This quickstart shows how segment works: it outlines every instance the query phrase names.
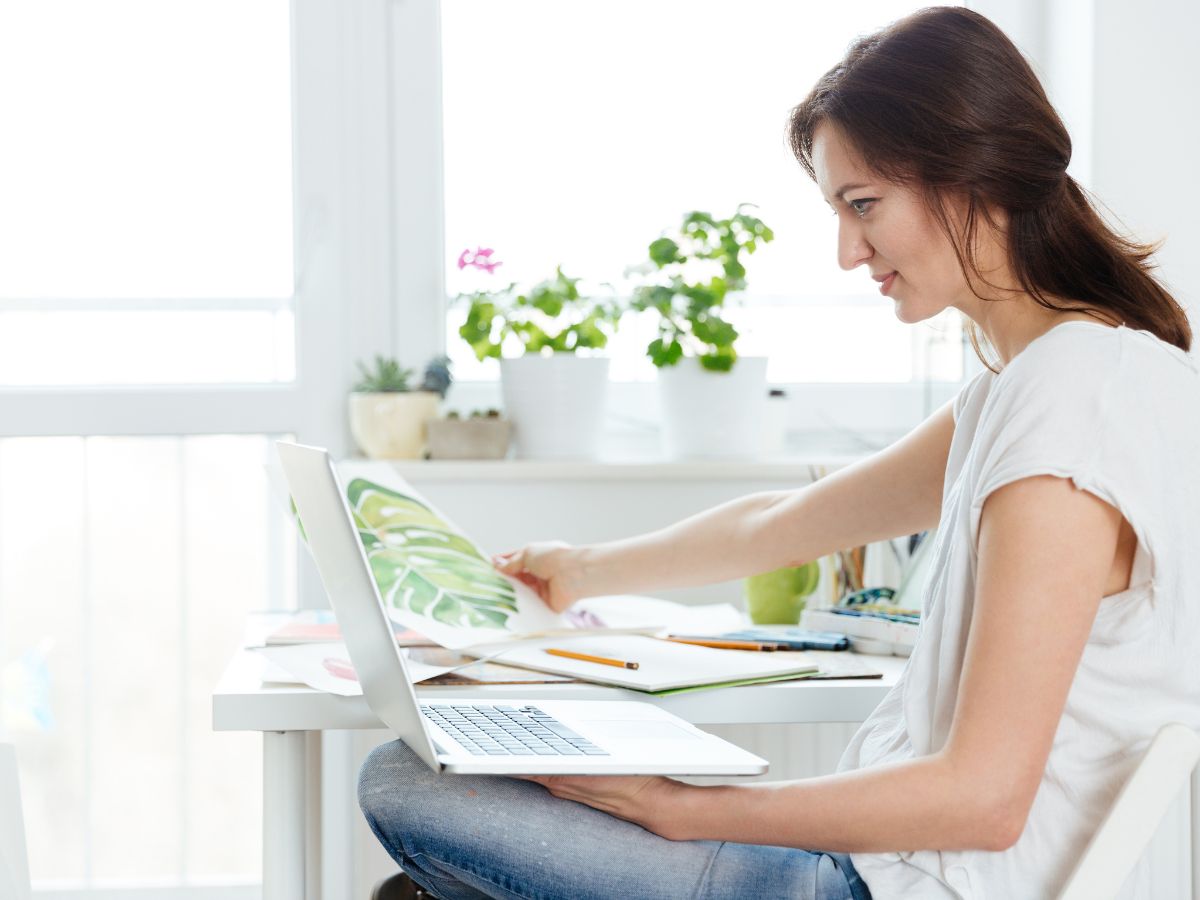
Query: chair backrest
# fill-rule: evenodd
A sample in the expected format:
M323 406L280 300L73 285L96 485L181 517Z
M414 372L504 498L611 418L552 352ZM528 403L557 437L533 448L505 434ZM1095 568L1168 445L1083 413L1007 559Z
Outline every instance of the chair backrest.
M1161 821L1200 761L1200 737L1191 727L1173 722L1161 728L1150 744L1140 763L1121 791L1078 862L1058 900L1098 900L1115 896L1151 840ZM1193 890L1197 887L1200 864L1193 846L1192 872ZM1191 820L1194 829L1195 813L1194 809Z
M15 751L11 744L0 743L0 897L16 900L30 900L31 894Z

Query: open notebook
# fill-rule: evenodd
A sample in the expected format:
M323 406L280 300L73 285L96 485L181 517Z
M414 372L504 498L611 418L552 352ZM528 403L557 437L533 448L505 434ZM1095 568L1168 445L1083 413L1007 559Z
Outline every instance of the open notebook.
M475 656L487 656L505 664L648 692L654 692L706 685L762 680L812 674L819 670L817 663L804 653L791 652L775 653L718 649L676 643L642 635L593 635L524 641L511 648L470 648L462 652ZM637 663L638 668L631 669L548 654L546 648L558 648L582 654Z

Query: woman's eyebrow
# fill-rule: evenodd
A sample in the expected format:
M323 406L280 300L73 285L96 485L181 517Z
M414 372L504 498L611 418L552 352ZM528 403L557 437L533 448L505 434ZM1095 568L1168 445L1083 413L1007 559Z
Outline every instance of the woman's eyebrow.
M868 186L867 184L860 183L846 184L836 192L835 197L842 199L844 199L844 194L850 191L864 188Z

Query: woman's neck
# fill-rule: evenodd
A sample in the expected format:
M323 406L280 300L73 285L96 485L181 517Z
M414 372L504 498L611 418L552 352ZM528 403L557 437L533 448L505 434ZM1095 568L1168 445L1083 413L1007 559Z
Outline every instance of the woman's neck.
M1006 365L1030 343L1057 325L1067 321L1088 321L1111 326L1117 324L1094 313L1087 312L1077 305L1058 310L1049 309L1037 303L1029 294L997 301L980 301L981 310L975 315L967 313L980 328L999 356L1000 365ZM1069 303L1055 298L1050 298L1053 303Z

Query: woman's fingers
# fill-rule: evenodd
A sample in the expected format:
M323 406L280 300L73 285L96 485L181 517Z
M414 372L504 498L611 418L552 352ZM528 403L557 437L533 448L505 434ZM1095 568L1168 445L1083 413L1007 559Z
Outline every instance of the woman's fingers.
M492 561L495 568L506 574L515 575L524 570L524 564L525 550L520 550L497 554L492 557Z

